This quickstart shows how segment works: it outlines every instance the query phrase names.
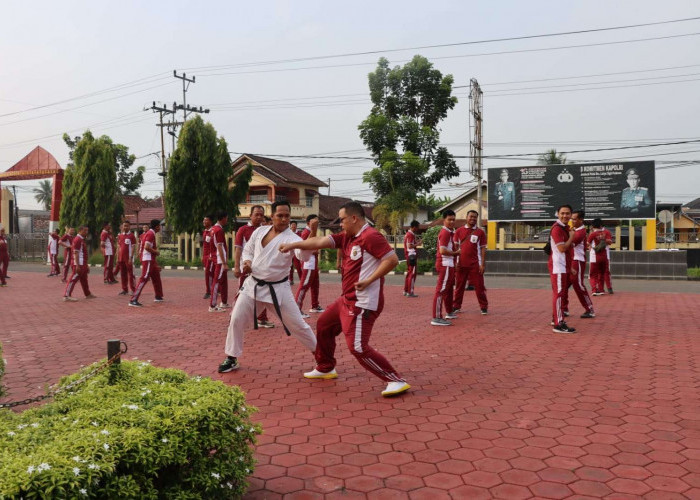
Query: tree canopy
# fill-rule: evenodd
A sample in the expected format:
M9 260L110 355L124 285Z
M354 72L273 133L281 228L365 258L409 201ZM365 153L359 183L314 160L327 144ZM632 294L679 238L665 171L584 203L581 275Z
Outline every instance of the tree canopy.
M373 106L369 115L359 126L360 137L372 156L376 167L363 174L363 180L370 185L377 198L374 214L379 214L378 224L388 223L395 232L399 222L407 213L415 210L417 195L429 193L434 184L459 175L459 169L453 157L445 147L439 146L440 131L439 124L457 103L457 98L452 96L453 75L444 76L425 58L417 54L411 61L402 67L389 68L389 60L381 58L375 71L369 74L369 89Z
M136 159L136 155L129 154L129 148L125 145L113 143L111 139L107 136L102 136L111 146L114 153L115 169L117 177L118 188L121 194L125 195L130 194L137 194L139 187L143 184L144 180L145 166L138 166L133 172L132 169ZM77 144L81 139L80 135L72 138L68 134L64 134L63 139L69 148L69 156L71 161L73 161L74 152Z
M47 211L51 209L52 198L53 184L50 180L43 180L39 182L39 186L32 190L35 194L35 200L42 205L43 209Z
M179 136L177 146L172 156L167 174L165 201L168 221L176 231L194 233L199 231L203 216L215 214L219 211L225 211L232 217L238 214L238 204L245 199L252 176L251 165L237 178L234 188L229 188L230 180L232 176L232 163L225 138L217 136L217 132L210 123L206 123L197 115L185 123Z
M123 206L118 186L114 145L109 137L105 136L96 139L89 130L73 144L70 156L72 161L65 170L60 215L60 225L76 227L83 224L88 224L94 242L104 223L109 222L115 225L119 223L123 212Z
M553 165L564 164L567 162L566 155L562 153L557 153L556 149L550 149L543 153L538 156L537 163L539 165Z

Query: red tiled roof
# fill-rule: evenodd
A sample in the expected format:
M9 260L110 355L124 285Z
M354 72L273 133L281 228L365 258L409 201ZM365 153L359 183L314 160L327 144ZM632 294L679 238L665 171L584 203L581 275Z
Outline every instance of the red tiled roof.
M251 154L245 154L234 161L234 166L238 163L245 157L262 166L267 172L261 174L269 177L269 173L275 175L284 181L294 183L322 187L327 186L327 184L296 166L286 161L278 160Z
M153 219L157 219L161 220L165 219L165 215L163 207L146 207L140 210L138 214L134 213L129 214L125 212L124 218L133 224L137 223L141 224L150 222Z
M10 178L16 180L27 180L43 178L63 171L55 158L50 153L40 146L37 146L23 158L10 168L4 173L0 174L0 178Z

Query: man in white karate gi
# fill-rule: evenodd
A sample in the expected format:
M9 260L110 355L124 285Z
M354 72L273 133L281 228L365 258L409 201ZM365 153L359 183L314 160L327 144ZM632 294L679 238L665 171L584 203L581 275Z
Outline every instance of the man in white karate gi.
M260 227L253 232L242 253L242 272L250 274L239 291L232 313L227 335L225 350L227 357L218 368L219 373L231 372L239 368L238 359L243 352L244 333L252 326L256 329L258 312L266 307L276 312L282 322L285 332L296 337L313 356L316 348L316 337L310 327L304 320L296 303L288 280L290 267L292 262L292 253L279 253L279 245L301 241L301 238L289 229L291 207L288 202L280 201L272 204L272 225ZM297 251L297 257L303 261L308 260L313 253L304 251Z

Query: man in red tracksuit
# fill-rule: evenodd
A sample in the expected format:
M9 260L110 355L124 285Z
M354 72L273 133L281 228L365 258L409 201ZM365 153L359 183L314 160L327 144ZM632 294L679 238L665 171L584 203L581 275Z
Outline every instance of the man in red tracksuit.
M159 254L156 244L156 233L160 231L160 220L154 218L150 224L150 228L142 237L141 253L140 258L142 266L142 271L135 291L128 306L137 307L142 307L142 305L138 300L145 286L149 280L153 280L153 286L155 294L154 302L160 303L164 301L162 285L160 274L160 269L157 263L156 259Z
M302 271L302 265L300 260L293 254L292 261L292 265L290 269L289 278L289 282L290 286L294 286L294 274L296 270L298 278L301 279ZM294 234L300 235L300 231L297 230L297 222L291 221L289 228Z
M118 282L114 277L114 250L115 242L112 233L111 224L108 222L103 225L103 229L100 236L101 243L100 244L104 257L103 267L104 266L103 274L104 284L115 284Z
M416 232L419 226L419 222L415 220L410 223L410 228L405 234L403 243L406 260L406 275L404 285L404 296L413 298L418 297L414 292L414 288L415 284L417 267L417 245Z
M610 232L602 227L602 221L599 217L592 221L593 229L588 237L588 244L590 248L590 271L589 278L593 296L605 295L604 286L606 281L610 293L612 293L612 289L609 272L609 247L612 243L612 236Z
M228 303L228 251L224 226L228 224L228 217L225 211L217 213L217 223L210 229L213 246L213 253L210 258L215 261L214 271L212 283L209 312L222 312L231 307ZM222 302L218 303L219 294Z
M57 230L53 230L49 235L48 246L47 248L51 267L50 274L48 274L48 277L56 276L60 274L60 270L57 258L58 252L59 242L59 238Z
M580 318L595 318L592 301L585 286L586 250L587 241L584 221L585 213L581 210L572 212L571 222L574 229L574 237L569 252L572 263L571 273L569 277L569 283L573 288L579 300L585 311ZM569 310L568 305L568 293L563 304L564 315L568 316Z
M72 266L73 261L71 253L71 249L73 240L75 236L75 229L66 225L64 234L59 240L59 246L64 247L64 255L63 253L64 265L62 275L62 282L65 283L68 277L68 271Z
M136 252L136 238L130 229L130 222L126 221L122 223L122 232L118 234L117 249L117 268L121 277L121 282L122 290L118 295L127 295L129 288L133 294L135 291L135 279L133 271L133 259Z
M461 311L464 293L467 282L475 288L475 293L483 316L488 313L488 303L484 281L484 275L486 252L486 233L477 226L478 213L471 209L467 214L467 224L455 230L455 238L460 247L459 261L456 270L456 280L453 304L453 314Z
M549 242L551 246L551 253L548 260L548 265L552 290L552 323L554 333L575 333L575 329L568 326L564 319L564 306L568 300L568 289L572 263L571 255L568 249L573 245L574 231L568 224L571 218L572 210L571 205L562 205L557 210L558 219L551 228Z
M303 268L299 286L296 293L295 299L304 318L310 317L303 310L303 304L307 291L311 290L311 306L310 313L320 313L324 311L319 302L319 253L317 250L310 259L302 264ZM303 241L311 237L316 237L318 229L319 221L318 215L311 214L306 218L307 226L302 232L300 236Z
M86 299L93 299L97 297L92 295L89 288L88 279L89 270L88 263L88 254L87 245L85 241L88 231L88 227L83 225L79 227L78 234L74 237L72 247L73 266L72 267L73 271L71 277L66 286L63 299L66 302L74 302L79 299L72 297L72 293L76 283L79 281Z
M452 304L455 274L455 258L460 252L457 244L454 239L455 212L449 209L442 212L443 226L438 236L436 255L436 268L438 272L438 276L432 306L432 313L431 326L452 326L450 319L456 319L456 315L452 313ZM443 308L446 314L443 318Z
M4 287L7 286L5 277L7 273L7 269L9 264L9 249L4 227L0 227L0 286Z
M213 283L214 269L216 262L215 255L213 251L212 229L213 220L213 216L205 216L203 219L203 223L204 229L202 233L201 250L202 248L202 263L204 268L205 282L205 293L203 298L208 300L211 296L211 291Z

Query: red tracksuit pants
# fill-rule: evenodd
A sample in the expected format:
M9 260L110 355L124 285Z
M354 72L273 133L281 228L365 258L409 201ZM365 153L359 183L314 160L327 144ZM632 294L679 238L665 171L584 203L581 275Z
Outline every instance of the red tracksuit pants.
M581 304L584 308L586 312L593 312L593 304L585 285L585 269L586 265L585 261L574 260L572 265L577 272L577 275L569 275L569 286L572 286ZM565 301L562 306L564 311L569 312L568 293L566 293Z
M434 296L432 318L443 318L443 305L445 313L451 313L453 309L453 294L455 278L455 268L453 267L441 266L438 270L438 276Z
M595 262L590 262L590 268L589 281L592 289L592 293L600 292L604 292L604 285L607 283L608 288L611 288L609 269L609 260L597 258Z
M465 290L467 282L475 288L475 294L481 309L488 309L488 303L483 275L479 271L479 264L476 262L468 266L460 266L456 267L456 280L453 304L453 309L461 309Z
M62 275L62 281L66 281L68 277L68 271L73 267L70 249L66 249L64 252L64 259Z
M297 291L295 299L298 306L301 312L303 307L303 303L307 292L310 288L311 294L311 307L314 308L320 307L319 298L319 274L318 269L303 269L298 290Z
M336 365L335 353L336 343L336 337L342 332L345 336L346 342L350 351L364 368L376 376L387 382L404 380L385 357L369 345L372 328L383 307L383 297L380 298L378 310L372 311L356 307L354 302L345 301L344 297L340 297L322 313L317 322L317 345L315 356L318 370L322 372L328 372L334 369Z
M224 268L223 264L216 263L214 267L213 282L210 305L212 307L216 307L219 295L221 295L221 303L228 304L228 270Z
M417 271L417 266L411 266L407 260L406 264L407 268L404 286L404 292L410 294L414 294L414 288L416 279Z
M564 322L564 306L568 301L568 273L550 273L550 277L552 288L552 316L554 324L558 325Z
M81 266L74 266L72 274L66 286L64 294L65 297L71 296L76 283L79 281L81 285L83 292L86 297L91 294L89 287L88 280L89 269L87 265L83 265Z
M8 267L9 265L9 255L7 254L4 254L0 255L0 284L6 284L5 275L6 277Z
M113 266L114 262L114 255L104 255L103 267L104 267L103 273L103 277L104 281L115 281L114 274Z
M133 269L133 262L126 260L128 261L122 261L117 264L117 268L119 275L120 273L122 290L126 292L130 289L132 293L135 292L135 279Z
M139 297L148 281L152 279L154 291L156 297L163 297L162 282L161 283L160 269L156 262L152 260L142 261L142 271L134 293L132 296L132 301L138 301Z
M50 274L55 275L59 275L60 273L60 269L57 257L57 254L51 253L49 253L49 257L51 266Z
M205 281L205 286L206 294L211 294L213 283L213 278L215 270L215 260L211 259L204 259L203 262Z
M300 281L301 280L302 272L301 261L294 256L293 256L292 260L292 264L290 268L289 281L292 286L294 282L294 272L296 271Z

